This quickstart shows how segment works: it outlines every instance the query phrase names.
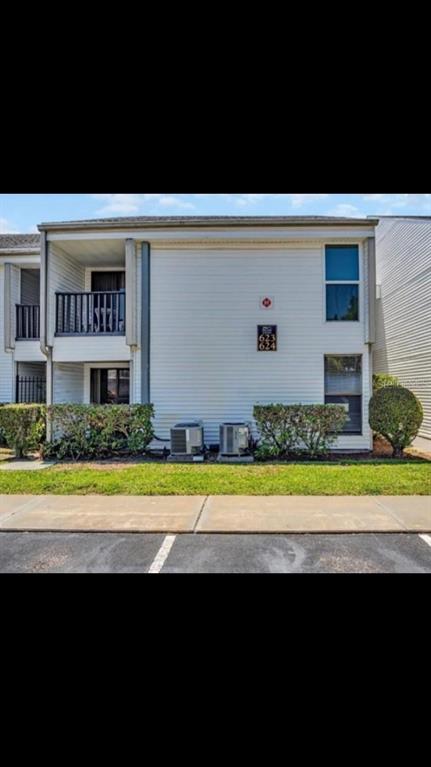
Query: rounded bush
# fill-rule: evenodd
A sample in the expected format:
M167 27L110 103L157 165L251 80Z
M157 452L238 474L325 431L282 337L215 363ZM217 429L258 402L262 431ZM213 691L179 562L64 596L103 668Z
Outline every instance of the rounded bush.
M423 410L421 404L412 391L400 386L384 386L376 391L370 401L369 412L369 422L371 429L386 438L393 447L393 457L401 456L404 449L409 446L417 435L423 419Z
M400 383L398 377L389 374L383 373L373 373L373 393L374 393L381 388L389 386L400 386Z

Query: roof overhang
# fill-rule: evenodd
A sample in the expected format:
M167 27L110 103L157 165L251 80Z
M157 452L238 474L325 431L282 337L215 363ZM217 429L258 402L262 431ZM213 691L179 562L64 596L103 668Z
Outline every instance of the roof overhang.
M285 228L298 227L302 228L339 227L353 227L376 226L379 218L353 218L311 217L307 219L303 217L171 217L151 217L141 218L137 217L132 219L123 218L108 220L91 220L60 222L43 222L38 227L39 231L60 232L71 231L101 231L158 230L175 229L179 230L202 229L210 230L232 228L238 229L251 228Z

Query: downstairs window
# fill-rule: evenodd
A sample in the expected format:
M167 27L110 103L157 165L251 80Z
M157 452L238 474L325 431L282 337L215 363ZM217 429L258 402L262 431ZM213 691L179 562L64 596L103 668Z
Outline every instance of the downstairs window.
M343 356L339 355L326 355L325 360L325 404L340 404L345 407L348 417L341 433L348 434L362 434L362 355Z

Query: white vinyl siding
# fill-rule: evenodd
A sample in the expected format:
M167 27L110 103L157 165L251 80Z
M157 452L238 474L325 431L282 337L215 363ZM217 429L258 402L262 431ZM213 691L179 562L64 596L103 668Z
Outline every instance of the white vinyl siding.
M53 404L61 404L70 403L81 404L84 400L84 364L68 363L62 364L58 363L54 363L53 368Z
M192 418L204 419L206 442L218 442L218 425L225 420L251 420L254 403L324 403L324 354L363 354L363 435L339 437L337 448L370 449L370 434L368 424L369 377L368 348L364 343L364 321L348 323L326 323L324 311L324 274L322 267L323 241L311 244L292 245L275 249L263 246L250 249L224 248L195 250L151 248L151 348L150 395L156 411L156 432L165 438L176 422ZM257 324L275 324L278 328L278 352L257 352ZM274 309L266 311L259 308L259 298L264 295L274 296ZM364 284L360 285L360 299L362 303Z
M16 341L15 344L14 357L15 361L36 361L45 362L46 358L42 352L41 349L39 340L24 340L22 341Z
M377 335L374 353L374 372L385 372L398 376L401 384L412 390L422 403L424 410L424 419L420 432L421 436L431 438L431 220L395 219L382 219L376 231L377 284L381 284L381 297L377 302Z
M53 362L85 362L119 360L130 360L131 355L130 351L130 347L126 345L125 336L111 336L109 335L91 336L81 335L83 336L65 337L56 337L53 349Z

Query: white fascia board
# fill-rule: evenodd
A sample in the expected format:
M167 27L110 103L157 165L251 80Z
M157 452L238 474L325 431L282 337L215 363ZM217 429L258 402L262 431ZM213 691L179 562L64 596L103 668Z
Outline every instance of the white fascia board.
M340 238L356 240L374 236L375 227L365 225L358 227L292 227L280 229L267 227L259 229L247 228L236 228L214 229L197 228L187 229L183 228L151 229L143 230L139 229L92 231L69 232L47 232L47 239L52 242L88 240L124 239L132 238L137 241L145 241L156 242L160 240L191 241L195 240L206 241L228 240L233 241L259 240L266 241L276 240L280 241L323 240L327 241L333 238L340 239Z
M36 267L40 266L40 255L33 254L25 256L21 255L12 254L8 255L0 254L0 265L4 265L6 263L12 263L15 265L24 265L29 268Z

